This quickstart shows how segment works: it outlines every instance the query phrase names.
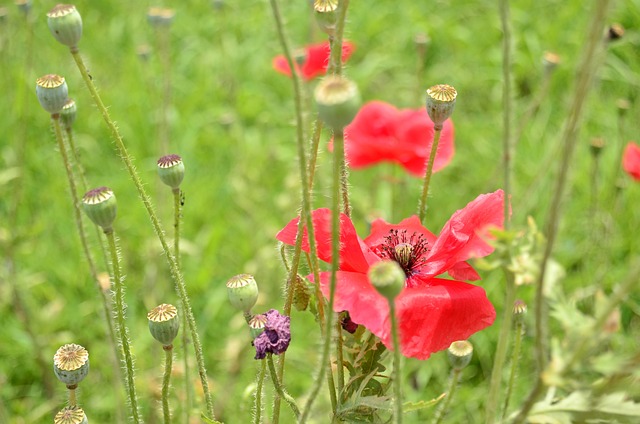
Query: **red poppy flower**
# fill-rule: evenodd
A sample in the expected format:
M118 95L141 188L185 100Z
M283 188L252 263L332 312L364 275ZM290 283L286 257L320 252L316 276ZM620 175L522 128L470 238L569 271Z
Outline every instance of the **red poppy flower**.
M448 348L453 341L462 340L492 324L495 318L495 311L482 288L458 280L476 280L480 278L474 269L465 261L471 258L487 256L494 248L486 242L487 230L490 226L502 227L504 194L499 190L493 193L480 195L463 209L454 213L437 237L421 225L418 217L414 216L394 225L380 219L373 222L370 235L363 240L358 237L351 220L341 213L340 234L340 266L337 276L334 311L347 311L354 322L364 326L381 339L386 346L392 348L388 301L377 292L368 280L367 273L371 264L384 259L394 260L400 264L407 276L404 290L395 300L402 352L405 356L426 359L434 352ZM319 259L331 262L331 212L327 209L319 209L312 212ZM277 239L287 244L294 245L298 219L294 219L276 235ZM329 297L330 272L321 272L320 276L323 295ZM308 252L309 246L305 231L302 248ZM436 278L445 272L457 280Z
M623 156L622 164L625 171L636 181L640 181L640 146L632 142L629 142L626 147Z
M308 81L318 76L325 74L328 67L328 63L330 55L330 43L327 41L320 43L307 46L304 49L303 64L297 64L299 73L304 79ZM291 77L291 70L284 56L280 55L273 58L273 66L276 71ZM342 61L346 62L355 49L354 43L344 41L342 47Z
M433 140L434 132L434 126L425 108L399 110L392 105L379 101L372 101L363 106L350 125L345 128L345 152L350 167L355 169L370 166L383 161L395 162L401 165L410 173L418 177L423 177L426 171L426 164ZM433 172L443 169L452 159L454 152L454 128L452 122L449 118L444 124L435 158Z

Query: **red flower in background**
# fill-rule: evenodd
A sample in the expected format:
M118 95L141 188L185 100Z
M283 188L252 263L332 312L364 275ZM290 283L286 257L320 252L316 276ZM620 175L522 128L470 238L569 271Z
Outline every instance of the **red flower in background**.
M384 161L395 162L401 165L410 173L418 177L423 177L426 171L426 162L431 149L434 134L433 123L424 108L399 110L392 105L379 101L373 101L364 105L358 113L351 124L345 128L345 151L350 168L363 168ZM451 120L447 120L444 124L435 159L433 173L443 169L452 159L454 152L454 128Z
M327 41L320 43L311 45L304 47L304 62L301 64L297 64L299 74L307 81L311 80L316 77L325 74L327 69L330 55L330 43ZM276 71L291 77L291 70L284 56L280 55L273 58L273 66ZM354 44L344 40L342 47L342 61L346 62L355 49Z
M381 339L387 347L392 347L388 301L375 290L366 275L371 264L384 259L394 260L400 264L407 276L404 291L395 299L400 332L401 351L405 356L426 359L434 352L448 348L453 341L462 340L492 324L495 318L495 310L481 287L450 279L435 278L445 272L455 279L476 280L480 278L476 271L465 261L474 257L484 257L494 250L484 239L489 226L502 227L504 194L500 189L493 193L480 195L463 209L454 213L437 237L421 225L416 215L396 225L389 224L380 219L373 222L370 235L363 240L358 237L350 219L342 213L340 219L340 260L335 297L334 311L347 311L354 322L364 326ZM327 209L318 209L312 212L319 258L326 262L331 262L331 212ZM277 239L287 244L294 245L298 219L294 219L276 235ZM330 272L320 272L321 290L329 298ZM308 239L305 230L303 249L309 251Z
M622 164L624 170L636 181L640 181L640 146L632 142L629 142L626 147L623 155Z

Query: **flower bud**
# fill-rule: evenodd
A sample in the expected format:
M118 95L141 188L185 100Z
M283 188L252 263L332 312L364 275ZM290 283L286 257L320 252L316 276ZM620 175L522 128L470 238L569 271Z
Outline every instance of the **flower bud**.
M112 231L112 225L116 217L117 211L117 204L114 192L109 188L103 186L89 191L83 197L82 203L83 205L83 209L87 215L94 223L102 228L106 233Z
M526 315L527 311L527 307L526 303L522 300L518 299L514 303L512 311L513 313L514 321L521 324L524 320L524 316Z
M68 92L68 88L64 78L58 75L52 74L48 74L37 79L36 84L36 95L42 107L50 114L56 114L60 113L67 100Z
M250 319L248 323L250 329L250 333L253 339L255 339L263 333L265 326L267 322L267 317L263 314L257 314Z
M600 138L593 138L590 143L590 151L592 155L596 158L601 154L604 147L605 147L605 143L604 139Z
M464 341L456 341L451 344L447 351L449 361L452 367L456 370L461 370L467 366L470 362L473 354L473 346L470 342L462 340Z
M60 118L63 124L67 130L70 130L72 126L76 119L77 108L74 99L68 99L63 106L61 111Z
M392 260L385 260L374 263L369 269L368 277L371 283L381 295L391 302L400 294L404 287L406 276L403 270L399 264Z
M560 63L560 57L558 54L551 52L544 52L543 57L543 63L544 71L547 75L551 74Z
M324 78L318 85L315 90L314 96L320 118L330 127L335 131L340 131L352 121L359 109L361 101L359 92L355 83L341 76L335 75L331 75Z
M185 167L181 157L175 154L171 154L162 157L157 161L158 171L161 181L173 189L178 189L184 177Z
M616 105L618 112L619 117L623 117L631 107L631 103L627 99L621 98L616 101Z
M335 35L336 18L336 12L338 5L338 0L314 0L314 13L316 21L320 29L328 35L332 37Z
M302 311L306 310L309 304L310 298L310 294L305 284L300 276L296 276L295 280L292 285L293 293L293 304L297 311Z
M625 32L624 28L621 24L617 23L613 23L608 29L605 37L607 42L615 41L620 39L624 36L624 32Z
M444 121L445 121L452 115L455 105L457 94L457 92L454 87L444 84L438 84L427 89L426 108L429 116L434 124L434 129L438 131L442 130Z
M15 2L19 10L26 15L30 12L32 5L32 0L16 0Z
M170 304L161 304L151 310L147 315L149 323L149 329L152 336L164 346L170 346L178 333L179 327L179 322L177 308Z
M248 274L241 274L233 277L226 283L229 300L233 307L244 312L249 312L255 304L257 300L259 291L258 290L257 284L253 276Z
M49 29L56 40L72 49L73 53L77 51L77 45L82 35L82 18L74 5L64 4L58 4L47 13Z
M88 424L88 421L83 409L77 406L67 406L61 410L57 413L54 419L54 424Z
M57 378L69 388L74 388L87 376L89 369L89 355L87 350L82 346L75 344L67 344L60 347L54 355L54 372Z

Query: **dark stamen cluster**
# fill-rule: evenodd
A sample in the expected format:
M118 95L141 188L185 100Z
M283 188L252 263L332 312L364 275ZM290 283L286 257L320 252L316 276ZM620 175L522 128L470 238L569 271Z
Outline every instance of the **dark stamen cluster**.
M378 245L373 247L373 250L379 257L396 261L401 266L407 277L417 273L419 269L425 262L425 257L429 250L427 241L424 235L414 232L409 236L406 230L391 229L388 236L384 237L384 242Z

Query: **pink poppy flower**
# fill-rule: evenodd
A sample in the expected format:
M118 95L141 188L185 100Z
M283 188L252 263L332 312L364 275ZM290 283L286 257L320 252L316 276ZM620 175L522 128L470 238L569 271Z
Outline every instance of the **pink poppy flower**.
M327 41L321 43L309 45L304 48L303 62L297 64L298 72L304 80L308 81L313 79L318 76L325 74L327 69L330 55L330 43ZM291 70L284 56L280 55L273 58L273 67L276 71L291 77ZM342 61L346 62L355 49L354 43L343 41L342 52Z

